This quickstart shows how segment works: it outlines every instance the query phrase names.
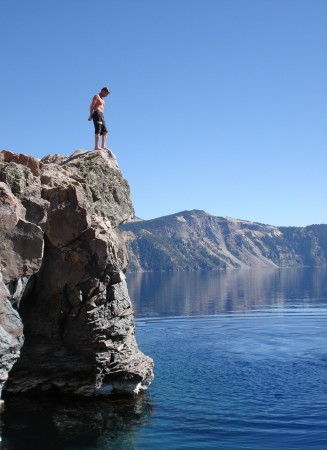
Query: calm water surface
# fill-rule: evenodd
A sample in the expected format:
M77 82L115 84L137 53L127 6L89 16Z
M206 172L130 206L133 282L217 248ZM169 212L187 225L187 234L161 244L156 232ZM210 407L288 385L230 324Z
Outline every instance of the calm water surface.
M8 401L2 417L2 449L10 450L49 449L86 449L90 450L125 449L327 449L327 268L274 270L157 274L128 274L129 291L137 313L137 337L140 348L155 360L155 380L145 395L135 399L89 402L16 399Z

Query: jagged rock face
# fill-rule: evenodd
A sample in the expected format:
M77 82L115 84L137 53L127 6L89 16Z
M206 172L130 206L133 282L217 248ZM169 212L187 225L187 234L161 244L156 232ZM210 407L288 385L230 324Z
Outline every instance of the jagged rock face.
M277 227L241 220L213 216L203 211L194 210L182 212L168 216L146 221L135 221L121 225L121 229L129 251L130 259L129 271L210 270L253 267L283 267L327 265L327 225L316 225L303 228L286 227Z
M134 213L130 198L129 187L111 153L99 151L89 152L76 152L71 157L49 156L40 161L33 158L5 151L0 153L0 213L1 219L0 242L0 346L1 350L0 369L0 389L6 381L5 391L14 393L57 389L62 392L85 395L107 394L113 392L136 392L147 387L153 378L153 362L137 348L133 311L124 275L128 261L124 242L117 226L131 218Z
M0 403L1 401L1 392L4 384L8 378L8 374L13 365L18 358L20 353L20 349L23 343L23 328L21 320L18 313L13 309L11 304L7 297L9 294L3 282L2 275L0 275L0 296L1 300L0 305L0 346L1 350L0 359Z

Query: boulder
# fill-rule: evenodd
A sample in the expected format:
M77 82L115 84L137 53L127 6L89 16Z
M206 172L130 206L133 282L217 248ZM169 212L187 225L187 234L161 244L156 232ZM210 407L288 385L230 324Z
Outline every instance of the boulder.
M153 361L139 350L136 342L134 315L124 275L128 262L127 251L118 226L134 216L128 183L123 177L113 153L104 151L78 151L69 157L50 155L41 160L3 150L0 154L0 337L0 390L13 394L52 391L86 396L125 393L135 394L147 388L153 378Z

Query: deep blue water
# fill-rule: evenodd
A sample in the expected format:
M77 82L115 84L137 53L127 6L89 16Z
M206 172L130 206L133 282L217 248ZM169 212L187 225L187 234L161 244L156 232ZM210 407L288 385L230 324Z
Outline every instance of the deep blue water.
M85 450L136 449L327 449L327 268L312 269L297 269L163 274L129 274L128 279L129 289L137 314L137 338L140 348L155 360L155 380L145 395L137 399L91 402L17 399L8 401L2 421L2 448L7 450L68 449Z

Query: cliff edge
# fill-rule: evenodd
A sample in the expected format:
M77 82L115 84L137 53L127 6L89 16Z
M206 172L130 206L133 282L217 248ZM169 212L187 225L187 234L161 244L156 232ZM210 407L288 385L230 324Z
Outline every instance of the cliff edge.
M148 386L153 378L153 361L139 350L136 342L133 309L128 293L124 274L128 261L126 248L118 227L134 215L128 183L124 179L113 155L106 151L78 151L68 157L51 155L39 160L25 155L2 151L0 157L0 391L13 393L47 391L55 391L86 396L119 392L126 393L137 393Z

